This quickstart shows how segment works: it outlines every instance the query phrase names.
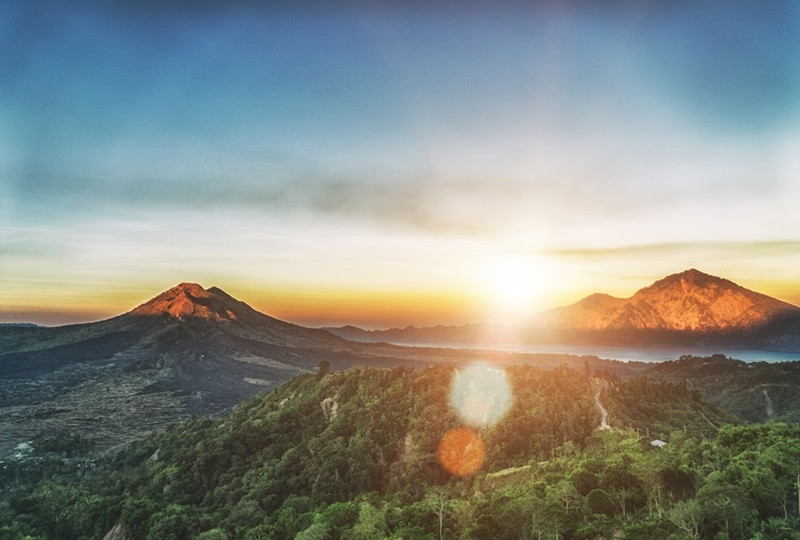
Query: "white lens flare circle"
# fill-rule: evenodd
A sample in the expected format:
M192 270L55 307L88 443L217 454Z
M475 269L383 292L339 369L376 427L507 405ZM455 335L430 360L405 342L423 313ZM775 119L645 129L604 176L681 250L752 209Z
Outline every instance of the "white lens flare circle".
M496 368L483 364L476 364L457 371L452 382L450 394L450 403L465 423L475 427L483 427L491 425L500 420L510 407L512 400L511 388L504 370Z

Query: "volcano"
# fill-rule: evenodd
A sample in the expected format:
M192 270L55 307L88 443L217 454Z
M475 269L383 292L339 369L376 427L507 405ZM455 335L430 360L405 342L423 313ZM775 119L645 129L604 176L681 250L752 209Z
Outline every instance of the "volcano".
M270 317L214 287L206 289L196 283L181 283L122 315L99 322L58 327L0 326L0 452L38 434L61 431L88 434L105 446L133 439L145 432L192 415L216 414L299 374L314 372L324 359L335 371L357 365L415 365L399 347L349 342L326 331L302 327Z

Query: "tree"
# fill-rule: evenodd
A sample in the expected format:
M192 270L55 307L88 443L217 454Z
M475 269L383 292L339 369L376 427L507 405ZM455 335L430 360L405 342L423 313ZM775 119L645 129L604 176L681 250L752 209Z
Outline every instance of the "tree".
M196 536L195 540L228 540L228 534L224 530L217 528L206 531Z
M680 529L685 532L693 538L700 538L699 531L699 526L702 514L702 510L696 498L677 502L667 513L668 519Z
M602 514L610 516L614 514L614 509L613 502L608 494L601 489L595 489L590 491L586 497L586 502L592 514Z
M470 534L471 528L474 526L478 512L476 505L469 499L459 499L451 502L450 507L450 511L455 527L458 532L460 537L465 538L470 538L474 535Z
M348 538L355 540L378 540L386 537L386 524L383 512L368 502L364 501L359 506L359 512L357 521L351 530Z
M438 524L438 537L442 540L444 536L443 532L444 520L450 501L442 489L431 489L426 495L422 502L425 507L436 516Z
M295 536L295 540L327 540L330 536L330 528L326 523L316 522L311 525L306 529L300 532Z
M554 533L556 540L560 538L561 533L564 533L569 530L570 524L574 522L573 518L570 514L570 509L573 505L572 495L578 493L570 484L567 489L565 480L555 485L546 490L544 505L544 520L549 526Z
M344 530L352 526L358 518L359 510L356 502L335 502L330 505L315 517L315 521L328 525L333 537L341 537Z
M150 527L148 533L148 538L156 538L168 540L188 540L189 536L190 513L188 508L182 505L172 504L163 511L157 514L152 518Z
M327 375L331 372L330 363L326 360L322 360L319 364L318 375L320 378L325 376Z
M719 528L723 529L729 538L740 535L746 523L755 517L755 510L748 507L748 496L741 487L725 480L720 472L715 471L711 473L704 484L698 492L697 499L703 511L703 523L714 524Z
M150 520L154 514L158 511L159 507L155 502L147 498L138 498L126 498L122 505L120 520L129 535L134 538L144 538L148 530Z
M544 501L534 493L521 491L513 494L513 498L507 503L508 513L502 517L503 521L508 527L508 531L509 535L517 533L520 539L525 540L541 539L548 528L544 520L545 509L544 508Z

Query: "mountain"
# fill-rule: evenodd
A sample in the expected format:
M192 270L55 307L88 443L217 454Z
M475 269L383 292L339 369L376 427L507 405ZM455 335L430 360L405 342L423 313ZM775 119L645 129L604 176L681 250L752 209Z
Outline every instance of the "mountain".
M334 371L358 365L423 367L432 363L473 361L477 358L506 363L529 362L552 367L565 362L582 365L583 359L561 355L529 355L417 348L347 341L324 330L307 328L271 318L215 287L207 289L192 283L182 283L120 316L94 323L54 327L0 326L0 457L21 443L63 431L91 438L100 448L131 441L145 432L159 429L172 422L195 415L214 415L297 375L314 371L326 360ZM643 366L593 360L594 364L622 374L641 370Z
M195 283L183 283L166 291L113 321L124 327L148 326L157 321L157 332L163 332L165 328L189 328L203 331L205 339L209 330L226 336L245 337L251 341L255 339L260 343L297 348L335 350L347 344L342 340L323 330L311 329L278 320L255 310L247 304L232 297L220 289L213 286L207 290ZM252 349L252 343L241 345Z
M59 327L0 327L0 451L49 432L66 431L89 435L105 446L125 441L192 413L209 414L216 413L288 378L313 369L323 357L335 363L335 352L348 343L326 332L292 325L261 314L215 287L207 290L196 284L182 283L125 314L101 322Z
M795 352L800 351L800 308L740 286L728 280L691 269L664 278L638 291L629 298L619 298L600 293L593 294L571 305L545 311L523 323L504 327L500 325L474 324L455 327L447 326L366 331L352 327L328 328L334 334L364 341L385 341L391 343L435 343L470 344L486 342L502 344L503 339L491 340L492 336L515 334L525 343L564 344L602 344L639 346L672 345L719 346L727 348L746 348Z
M733 330L746 330L765 325L778 318L786 316L800 317L800 308L740 286L728 280L706 274L695 269L691 269L680 273L668 276L638 291L631 298L617 298L602 294L594 294L572 305L551 310L536 317L533 323L551 328L577 330L657 330L702 332L721 332Z
M6 326L0 328L0 455L24 441L63 430L90 436L102 447L128 441L142 433L193 414L215 414L296 375L315 370L324 359L336 370L359 364L386 365L415 364L397 347L354 344L322 330L305 328L266 316L217 288L204 289L199 284L181 283L125 314L100 322L51 328Z
M401 328L392 328L384 330L367 330L351 325L339 327L328 327L322 328L333 334L349 340L372 343L382 342L400 344L444 344L479 343L486 328L493 327L500 328L504 325L472 324L457 326L440 325L429 327L418 327L411 325Z

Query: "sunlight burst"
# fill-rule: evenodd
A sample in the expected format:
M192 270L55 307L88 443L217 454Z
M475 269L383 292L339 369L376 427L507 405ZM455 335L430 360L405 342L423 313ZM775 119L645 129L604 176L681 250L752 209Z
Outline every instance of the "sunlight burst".
M484 272L484 289L488 297L488 301L492 309L497 315L517 317L531 314L537 308L536 304L550 281L548 267L541 261L531 256L505 256L493 260L486 268Z

